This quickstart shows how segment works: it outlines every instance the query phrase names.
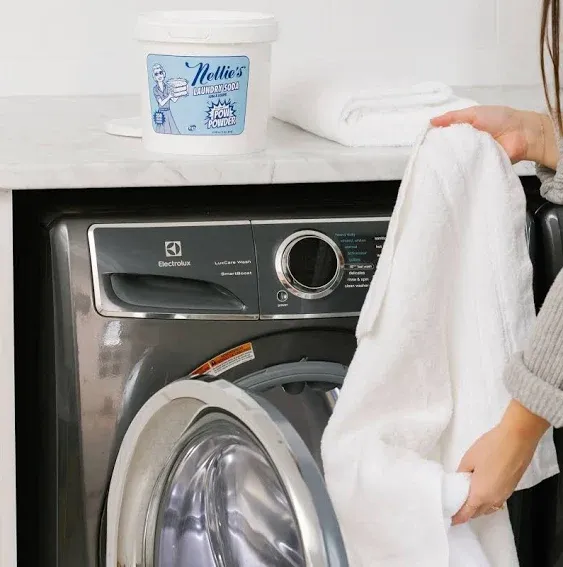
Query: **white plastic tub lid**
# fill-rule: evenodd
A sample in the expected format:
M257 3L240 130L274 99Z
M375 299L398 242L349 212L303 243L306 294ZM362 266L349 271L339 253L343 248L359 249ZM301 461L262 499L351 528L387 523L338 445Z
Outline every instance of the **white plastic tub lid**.
M142 14L138 17L137 31L138 39L145 41L180 43L212 43L216 44L245 43L260 43L274 41L277 36L278 26L274 15L259 13L231 11L161 11Z

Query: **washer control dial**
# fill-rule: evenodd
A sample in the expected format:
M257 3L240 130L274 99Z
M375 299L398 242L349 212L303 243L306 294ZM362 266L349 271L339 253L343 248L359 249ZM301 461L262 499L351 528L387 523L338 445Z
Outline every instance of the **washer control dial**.
M344 258L342 252L334 241L319 231L309 230L302 230L291 235L282 242L276 254L275 266L278 277L283 286L292 294L303 299L319 299L327 296L335 290L341 282L344 271Z

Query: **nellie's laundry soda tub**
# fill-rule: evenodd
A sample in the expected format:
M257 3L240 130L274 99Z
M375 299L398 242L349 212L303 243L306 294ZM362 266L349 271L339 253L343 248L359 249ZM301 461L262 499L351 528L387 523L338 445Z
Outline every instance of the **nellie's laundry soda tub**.
M142 46L143 62L142 106L142 142L149 151L191 155L220 155L253 153L265 149L270 97L271 45L277 36L277 23L274 16L260 13L226 12L179 11L175 12L154 12L141 15L138 21L137 36Z

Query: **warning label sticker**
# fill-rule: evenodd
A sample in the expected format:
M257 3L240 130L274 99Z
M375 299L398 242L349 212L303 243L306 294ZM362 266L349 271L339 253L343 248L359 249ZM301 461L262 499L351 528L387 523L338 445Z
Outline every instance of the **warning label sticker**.
M227 351L213 358L194 370L189 376L191 378L205 375L215 377L235 367L255 359L252 343L248 342Z

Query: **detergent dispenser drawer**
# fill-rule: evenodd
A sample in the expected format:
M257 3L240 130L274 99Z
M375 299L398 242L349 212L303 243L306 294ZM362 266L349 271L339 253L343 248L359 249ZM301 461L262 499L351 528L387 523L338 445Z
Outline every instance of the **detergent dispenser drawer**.
M257 319L259 313L255 254L251 225L247 220L226 222L160 223L134 223L94 224L89 229L89 242L96 310L102 315L114 317L166 318L183 319Z

